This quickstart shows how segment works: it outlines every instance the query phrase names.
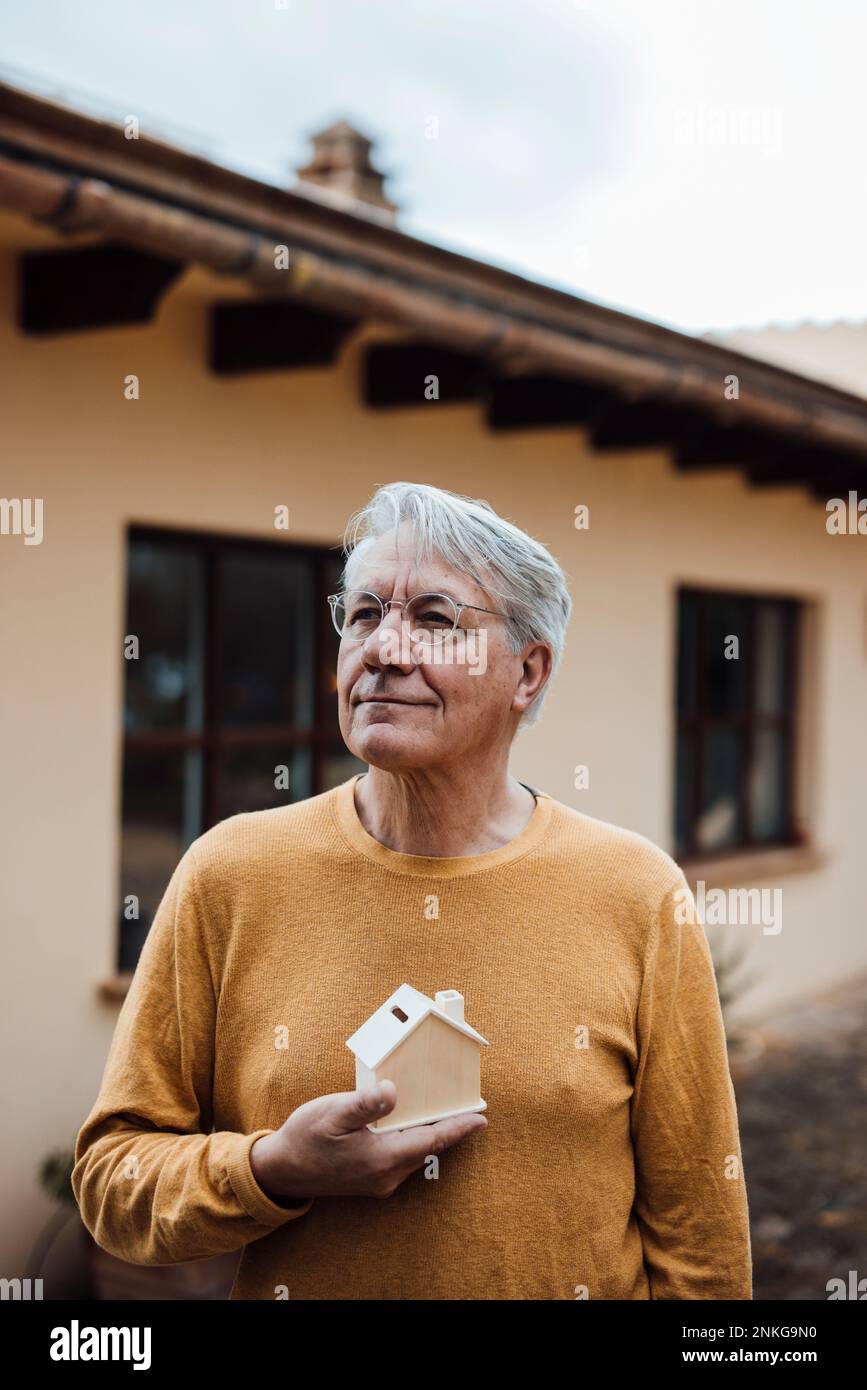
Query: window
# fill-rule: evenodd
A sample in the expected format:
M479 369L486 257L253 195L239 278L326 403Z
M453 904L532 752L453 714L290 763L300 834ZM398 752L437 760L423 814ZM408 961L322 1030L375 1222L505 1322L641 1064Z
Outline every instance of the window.
M119 971L133 971L152 918L176 864L190 843L213 824L238 812L276 807L325 791L365 767L346 750L339 733L335 673L338 639L324 598L338 587L340 560L333 550L131 527L129 538L125 635L137 639L137 656L123 661L125 678L122 848Z
M798 601L683 588L679 592L678 634L675 852L682 857L798 842L794 822L795 704L798 633L801 609Z

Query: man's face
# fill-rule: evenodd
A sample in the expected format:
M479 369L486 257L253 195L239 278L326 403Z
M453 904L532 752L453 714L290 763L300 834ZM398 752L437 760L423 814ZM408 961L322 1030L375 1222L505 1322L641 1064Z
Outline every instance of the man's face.
M402 606L390 609L380 627L363 641L341 640L337 672L340 729L347 747L364 762L389 771L431 767L482 756L512 741L517 722L527 703L523 693L523 656L507 648L504 619L471 609L462 612L459 625L467 633L466 650L469 660L458 660L463 644L459 639L453 645L455 660L441 663L432 658L432 647L410 642L411 630L402 625ZM444 593L455 600L505 612L504 605L436 556L421 568L416 565L411 527L404 522L396 536L394 531L378 539L351 573L349 588L369 591L399 604L422 592ZM419 662L410 658L413 651L426 657Z

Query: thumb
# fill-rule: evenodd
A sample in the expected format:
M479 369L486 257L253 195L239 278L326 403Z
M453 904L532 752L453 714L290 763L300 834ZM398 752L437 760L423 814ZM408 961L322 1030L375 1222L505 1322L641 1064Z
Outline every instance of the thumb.
M346 1093L345 1097L338 1105L336 1120L339 1129L347 1133L360 1129L389 1113L395 1108L397 1097L397 1090L394 1082L386 1080L373 1087L369 1087L350 1093Z

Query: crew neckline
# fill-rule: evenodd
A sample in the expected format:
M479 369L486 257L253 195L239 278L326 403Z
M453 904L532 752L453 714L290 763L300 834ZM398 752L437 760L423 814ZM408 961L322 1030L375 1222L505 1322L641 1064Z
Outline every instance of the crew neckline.
M514 838L499 848L476 855L450 856L422 856L402 853L385 846L368 833L360 819L355 803L355 785L366 773L358 773L335 789L334 810L338 826L344 838L352 848L373 862L398 874L431 878L458 878L489 870L518 860L536 847L547 830L551 820L553 802L548 793L528 786L535 798L534 811L523 830Z

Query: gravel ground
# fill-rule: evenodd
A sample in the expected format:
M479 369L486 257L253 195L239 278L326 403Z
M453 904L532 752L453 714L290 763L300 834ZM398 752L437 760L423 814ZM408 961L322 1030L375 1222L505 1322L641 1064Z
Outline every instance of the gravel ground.
M826 1286L831 1277L848 1281L850 1269L867 1280L867 981L866 977L840 991L778 1017L761 1029L768 1048L749 1075L735 1080L752 1234L754 1265L754 1299L819 1300L829 1298Z

